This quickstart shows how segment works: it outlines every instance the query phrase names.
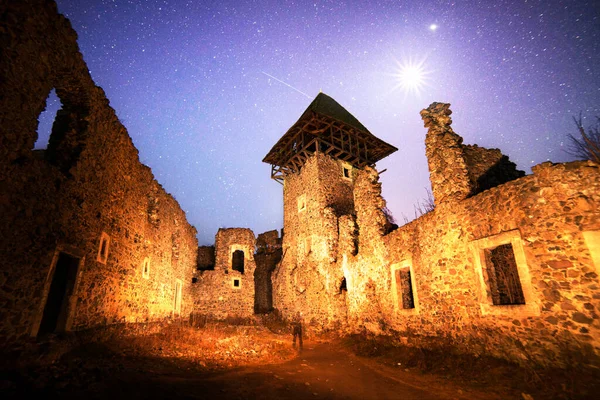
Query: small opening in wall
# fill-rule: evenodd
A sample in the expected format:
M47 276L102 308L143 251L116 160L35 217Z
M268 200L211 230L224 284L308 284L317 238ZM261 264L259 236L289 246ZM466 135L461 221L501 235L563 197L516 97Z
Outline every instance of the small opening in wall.
M104 232L102 232L100 240L100 243L98 252L97 257L97 261L102 263L106 263L108 256L109 247L110 241L110 237Z
M233 287L238 288L240 287L240 279L233 279Z
M232 257L232 270L238 271L243 274L244 272L244 251L242 250L237 250L233 252Z
M39 115L37 133L37 139L34 145L34 150L39 150L46 149L48 146L54 122L58 111L63 107L60 99L57 95L55 89L52 89L46 100L44 111Z
M345 292L347 292L347 285L346 278L344 277L341 282L339 290L340 295L341 294Z
M519 276L512 245L510 242L490 249L485 249L485 261L487 272L488 283L492 299L493 305L510 305L525 304L525 300Z
M197 283L198 279L197 277L193 277L192 280L192 282L193 284Z
M350 169L346 167L343 167L343 174L344 178L349 178L347 179L351 178L350 171Z
M412 281L411 277L410 268L401 268L396 270L395 271L395 275L398 299L401 299L401 304L403 309L411 309L415 308L414 302L414 298L412 288Z
M145 258L143 264L143 277L147 279L148 278L149 278L150 260L149 258Z
M306 208L306 199L305 195L302 195L298 197L298 211L300 212L305 210Z
M173 311L174 315L179 316L181 315L182 292L182 283L180 280L176 280L175 285L174 301L173 306Z

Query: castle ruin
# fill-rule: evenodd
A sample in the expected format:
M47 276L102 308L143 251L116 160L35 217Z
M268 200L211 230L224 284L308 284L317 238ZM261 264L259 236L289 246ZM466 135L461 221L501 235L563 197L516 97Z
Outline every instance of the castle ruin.
M140 163L138 153L103 92L92 79L76 44L77 35L52 2L37 0L1 3L0 24L4 29L0 49L0 334L5 347L47 333L84 329L108 324L147 322L169 318L186 318L195 313L217 318L248 317L275 309L288 318L300 311L312 329L390 334L407 344L426 347L446 344L463 353L492 355L519 362L561 366L568 357L579 356L589 365L600 367L600 285L600 166L588 161L554 164L548 162L535 166L527 177L499 151L464 144L452 129L449 104L434 103L420 113L428 130L425 139L435 209L396 229L387 218L375 163L397 149L379 139L333 99L321 93L263 160L272 165L272 178L283 184L284 222L282 239L275 230L257 236L246 228L220 229L213 247L198 247L195 228L190 225L177 202L155 180L149 168ZM64 104L56 118L47 150L33 151L38 117L52 88Z

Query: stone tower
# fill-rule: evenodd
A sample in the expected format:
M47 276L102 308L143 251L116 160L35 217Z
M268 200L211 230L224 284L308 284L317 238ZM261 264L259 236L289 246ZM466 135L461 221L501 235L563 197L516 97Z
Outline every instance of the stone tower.
M336 268L338 236L338 218L344 215L355 215L354 200L354 181L358 170L368 167L398 149L372 135L355 117L329 96L320 92L298 120L273 147L262 161L272 165L271 177L284 185L284 212L283 261L278 274L286 274L286 268L291 275L278 278L279 284L287 287L274 288L274 303L284 298L291 299L290 304L299 302L295 295L289 296L291 291L310 303L304 293L336 291L342 283L330 278L327 268ZM283 304L273 304L285 313L287 307ZM322 277L310 275L309 270L317 271ZM325 282L331 282L331 288L327 287Z

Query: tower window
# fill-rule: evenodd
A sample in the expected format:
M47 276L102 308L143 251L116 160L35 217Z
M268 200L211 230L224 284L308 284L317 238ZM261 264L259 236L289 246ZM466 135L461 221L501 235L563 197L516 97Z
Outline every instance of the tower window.
M298 197L298 211L301 212L305 210L306 208L306 198L304 194Z
M236 289L240 289L241 287L241 279L237 278L233 278L232 281L232 287Z
M342 166L342 175L344 179L352 180L352 167L351 165L347 163L343 163Z
M242 250L235 250L232 255L232 270L238 271L239 272L243 274L244 272L244 251Z

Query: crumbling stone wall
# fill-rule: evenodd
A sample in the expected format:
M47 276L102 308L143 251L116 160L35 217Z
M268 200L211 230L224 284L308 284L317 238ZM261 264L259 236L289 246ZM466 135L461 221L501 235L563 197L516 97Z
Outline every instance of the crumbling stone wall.
M390 334L410 345L446 348L451 351L494 355L519 362L547 365L568 365L573 360L598 367L600 350L600 291L597 261L600 257L600 167L590 161L561 164L543 163L533 168L533 174L515 179L521 173L508 166L503 183L474 195L475 182L504 157L496 151L462 145L462 138L451 130L448 105L436 103L422 113L428 131L427 146L432 184L436 198L436 209L386 235L380 184L375 170L370 168L354 171L353 190L355 213L339 216L335 252L326 260L307 262L286 261L286 254L274 275L276 291L275 306L284 308L286 316L298 311L309 315L314 327L335 327L338 321L351 331ZM283 242L285 251L297 251L298 243L308 232L330 226L324 209L315 210L306 221L293 214L296 206L292 201L316 176L309 172L317 162L310 159L301 174L287 177L284 189L285 228L297 233ZM490 264L489 252L499 246L508 247L512 253L524 299L514 304L495 304L492 283L494 266ZM329 312L338 294L326 288L339 271L346 278L345 313L333 314ZM409 286L412 293L412 302L404 301ZM307 282L299 292L298 277Z
M67 315L57 329L79 329L116 322L142 321L188 314L191 310L190 286L197 248L196 232L175 200L155 181L150 169L140 163L138 153L101 89L95 85L78 49L76 36L67 19L59 15L53 1L26 0L17 2L3 2L0 8L0 24L3 28L0 50L0 212L0 335L6 345L26 335L35 335L40 326L51 285L62 256L67 255L76 263L76 275L69 278L66 302ZM32 152L36 137L37 119L52 88L56 89L63 105L54 125L48 148L45 152Z
M452 122L450 116L452 112L448 103L432 103L428 108L421 111L421 115L428 130L425 141L428 162L433 193L436 204L459 201L488 189L518 178L524 176L524 172L516 169L516 165L512 162L497 149L488 149L473 145L464 145L462 137L456 134L450 126Z
M197 270L214 270L216 261L215 260L215 246L201 246L198 248L197 265Z
M499 149L488 149L474 145L462 145L463 154L467 167L472 188L471 195L473 195L501 184L525 176L524 172L516 169L516 165L510 161L508 157L502 154Z
M255 241L254 233L249 229L245 228L220 228L215 237L215 270L208 270L198 271L196 275L197 281L194 285L194 312L217 319L236 318L250 318L254 313L255 296L254 275L257 266L254 259ZM233 259L235 251L243 251L243 273L233 269Z
M494 188L449 207L440 207L384 237L366 238L384 245L385 251L378 253L360 253L355 257L348 257L353 272L351 282L374 282L374 288L363 285L349 285L348 292L352 325L356 329L364 328L376 332L401 332L407 343L421 346L438 345L478 354L485 352L517 361L547 364L560 364L578 356L597 366L600 334L597 315L598 303L598 272L592 261L592 255L584 239L584 232L600 230L600 217L597 207L600 196L600 175L598 165L586 162L554 165L546 162L534 168L534 174ZM483 240L493 240L509 233L523 249L526 276L519 270L521 283L529 292L524 305L493 305L488 301L489 283L485 282L480 271L485 262L479 255L478 243ZM414 310L402 309L394 292L393 266L411 265L417 306ZM364 301L374 294L377 301Z

